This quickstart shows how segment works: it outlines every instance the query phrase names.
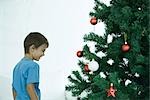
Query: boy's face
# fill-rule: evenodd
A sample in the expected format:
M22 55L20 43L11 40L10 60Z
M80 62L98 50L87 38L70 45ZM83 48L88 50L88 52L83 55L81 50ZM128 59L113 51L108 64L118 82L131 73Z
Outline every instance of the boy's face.
M47 48L47 45L45 44L43 44L37 48L34 48L32 54L33 59L39 61L42 56L44 56L44 53Z

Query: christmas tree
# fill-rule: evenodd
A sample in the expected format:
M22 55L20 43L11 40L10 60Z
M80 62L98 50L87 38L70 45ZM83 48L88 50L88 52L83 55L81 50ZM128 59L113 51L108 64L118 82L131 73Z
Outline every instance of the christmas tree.
M81 70L72 71L72 74L68 78L70 82L66 87L66 91L71 91L72 95L80 100L149 100L149 40L150 34L149 36L150 31L149 26L149 0L111 0L109 5L104 4L98 0L95 0L95 5L93 9L90 13L91 19L90 21L93 26L98 24L99 22L103 22L106 27L104 36L100 36L93 32L83 35L84 42L95 42L95 52L90 52L90 48L86 43L83 47L83 50L77 51L77 56L80 58L78 64ZM113 37L112 41L108 43L108 35ZM89 61L88 63L83 61L82 58L83 58ZM100 52L104 54L103 56L99 56Z

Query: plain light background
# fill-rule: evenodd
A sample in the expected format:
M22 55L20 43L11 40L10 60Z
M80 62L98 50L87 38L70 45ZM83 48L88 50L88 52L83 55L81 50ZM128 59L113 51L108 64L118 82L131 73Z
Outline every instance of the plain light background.
M83 36L88 33L93 31L101 36L104 32L104 23L99 23L95 26L90 25L90 19L89 12L93 10L94 4L94 0L0 0L0 100L12 100L11 86L12 80L12 73L13 69L16 64L24 55L23 41L27 34L31 32L40 32L48 38L49 42L49 47L46 51L45 56L38 62L40 66L40 87L42 95L42 100L76 100L70 96L65 94L65 85L68 83L67 76L71 74L71 71L76 69L80 66L77 65L79 59L76 55L77 50L82 50L83 44ZM108 0L103 1L108 3Z

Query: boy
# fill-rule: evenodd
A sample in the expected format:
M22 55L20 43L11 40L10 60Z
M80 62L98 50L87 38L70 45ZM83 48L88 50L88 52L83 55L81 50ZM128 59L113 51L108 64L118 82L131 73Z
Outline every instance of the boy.
M24 42L24 46L25 54L24 58L22 58L20 62L16 65L13 71L13 80L12 87L14 100L40 100L40 91L38 85L39 87L39 65L35 62L33 60L39 61L40 57L44 56L44 52L48 47L49 45L47 40L41 33L37 32L32 32L25 38Z

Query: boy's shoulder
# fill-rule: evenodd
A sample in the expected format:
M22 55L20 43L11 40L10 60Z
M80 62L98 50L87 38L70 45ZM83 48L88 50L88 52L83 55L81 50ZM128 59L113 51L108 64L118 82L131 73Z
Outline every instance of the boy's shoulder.
M22 58L20 62L19 63L25 66L31 66L29 67L39 66L39 64L28 58L24 58L26 57Z

